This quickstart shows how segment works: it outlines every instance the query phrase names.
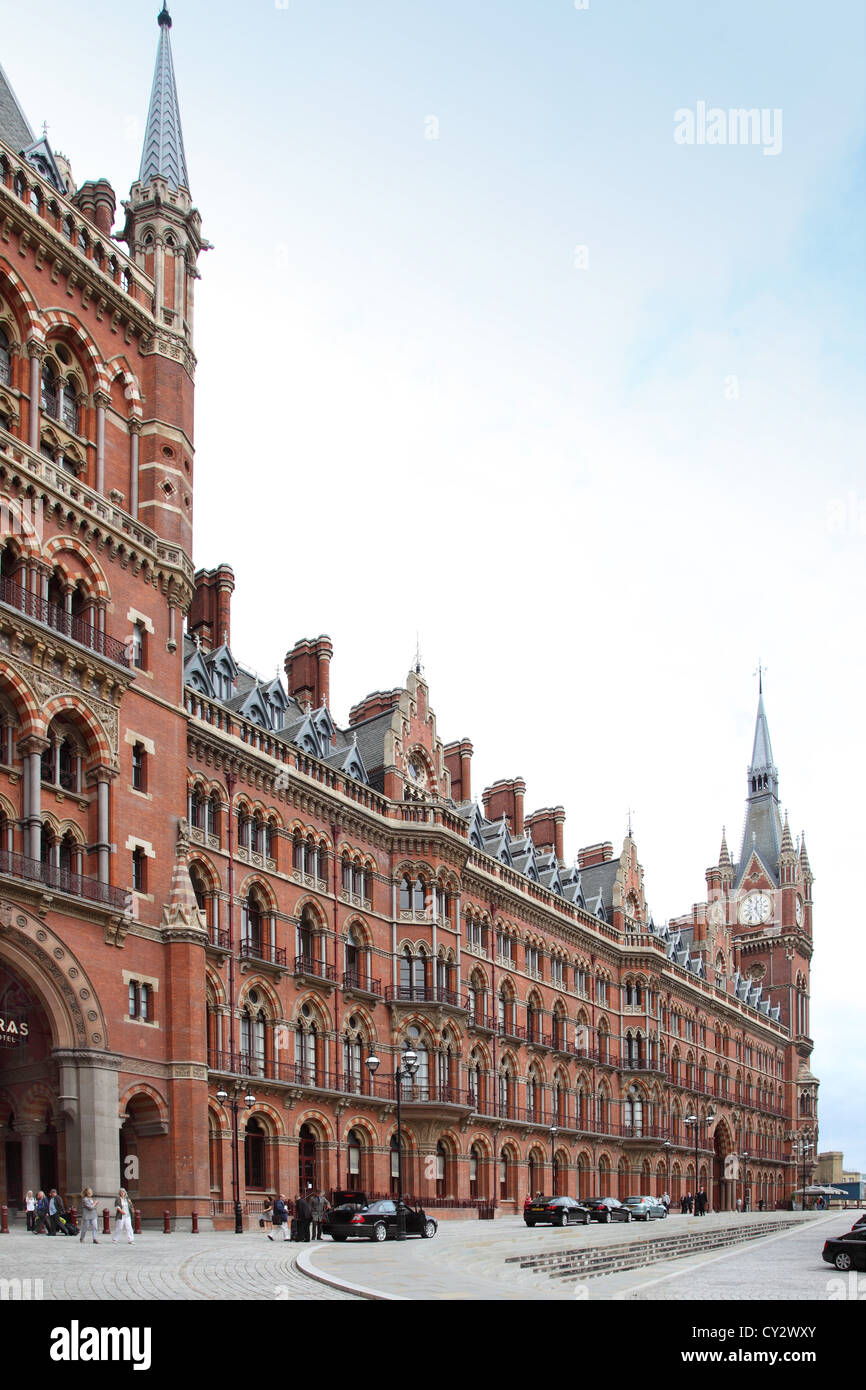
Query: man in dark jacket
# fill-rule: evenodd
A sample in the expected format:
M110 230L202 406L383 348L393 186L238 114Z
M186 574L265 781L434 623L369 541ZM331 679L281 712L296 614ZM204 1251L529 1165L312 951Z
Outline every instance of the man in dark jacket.
M310 1230L312 1218L312 1210L309 1202L304 1195L298 1194L295 1205L295 1215L298 1225L298 1240L310 1242Z
M282 1230L282 1237L284 1241L290 1240L288 1222L288 1212L284 1197L280 1195L274 1199L271 1218L273 1226L273 1232L268 1235L269 1240L274 1240L278 1238L278 1232Z

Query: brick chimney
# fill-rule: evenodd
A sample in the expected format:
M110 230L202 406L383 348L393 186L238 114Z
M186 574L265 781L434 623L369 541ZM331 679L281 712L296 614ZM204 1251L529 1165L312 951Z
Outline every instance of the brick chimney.
M487 819L492 821L500 819L504 813L512 836L518 837L524 834L524 811L525 781L520 777L513 779L500 779L481 793Z
M114 221L116 206L116 199L112 186L105 178L95 181L89 181L82 184L73 200L85 216L89 218L106 238L110 237Z
M451 778L451 796L456 803L471 801L471 762L473 746L469 739L465 738L449 744L444 747L445 764Z
M563 829L566 817L564 808L560 806L552 808L543 808L526 817L525 825L531 829L534 843L537 849L544 851L553 850L557 861L563 860Z
M195 590L186 625L191 636L198 636L203 650L211 650L231 641L231 598L235 585L234 573L230 566L222 565L211 571L199 570L194 577Z
M609 861L613 858L613 846L611 842L603 842L578 850L578 867L581 869Z
M398 705L403 692L402 688L396 688L389 692L375 692L370 694L352 708L349 713L349 723L350 727L393 709Z

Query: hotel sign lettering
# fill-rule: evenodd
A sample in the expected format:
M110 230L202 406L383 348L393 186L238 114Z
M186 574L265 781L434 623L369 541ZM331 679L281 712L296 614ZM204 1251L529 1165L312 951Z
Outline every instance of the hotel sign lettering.
M29 1023L24 1019L0 1012L0 1046L16 1046L21 1039L26 1039L29 1034Z

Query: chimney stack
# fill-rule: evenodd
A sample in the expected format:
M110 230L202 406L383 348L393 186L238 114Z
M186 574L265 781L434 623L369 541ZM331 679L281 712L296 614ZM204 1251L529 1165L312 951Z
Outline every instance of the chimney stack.
M512 779L500 779L481 793L487 819L492 821L500 819L504 813L512 836L521 837L524 833L524 815L525 781L520 777Z

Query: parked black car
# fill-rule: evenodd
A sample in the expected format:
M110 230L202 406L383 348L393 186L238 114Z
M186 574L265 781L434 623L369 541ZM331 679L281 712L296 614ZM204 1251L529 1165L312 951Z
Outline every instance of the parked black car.
M863 1211L857 1219L852 1227L852 1231L866 1227L866 1211Z
M398 1229L398 1203L391 1199L382 1199L360 1207L353 1202L332 1208L325 1216L322 1230L338 1242L351 1237L361 1237L376 1241L382 1241L396 1236ZM429 1239L436 1235L439 1224L419 1207L412 1207L403 1202L403 1210L405 1215L407 1235L417 1235Z
M588 1225L591 1217L584 1204L569 1196L537 1197L524 1210L524 1223L529 1227L544 1223L562 1227L574 1224Z
M653 1219L663 1219L667 1217L667 1209L658 1199L648 1196L630 1196L624 1200L623 1205L629 1208L634 1219L646 1221Z
M866 1270L866 1225L859 1225L839 1238L826 1240L822 1252L822 1258L827 1262L832 1264L839 1270L845 1272L853 1269Z
M590 1212L591 1218L605 1224L611 1221L621 1221L630 1222L634 1219L631 1210L617 1199L609 1197L595 1198L581 1199L581 1204Z

